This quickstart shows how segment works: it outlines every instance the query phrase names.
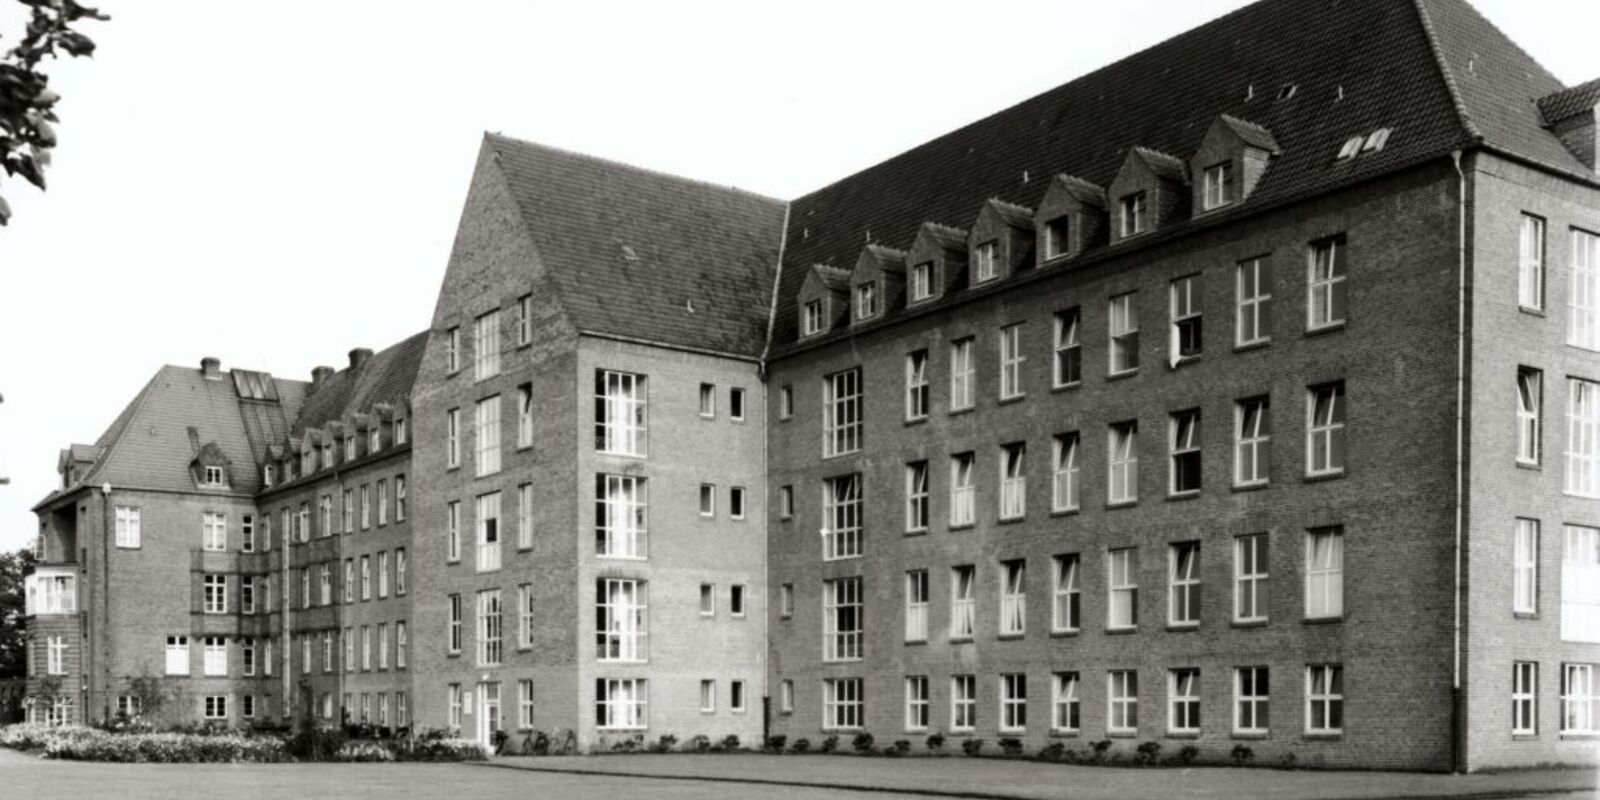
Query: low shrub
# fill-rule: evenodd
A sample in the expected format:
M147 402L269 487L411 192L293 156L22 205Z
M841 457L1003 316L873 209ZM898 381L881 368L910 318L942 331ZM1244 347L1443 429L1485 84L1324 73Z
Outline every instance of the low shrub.
M1004 737L996 741L1005 756L1012 757L1016 757L1021 755L1023 750L1023 744L1019 737Z
M764 748L767 752L781 754L784 750L787 740L787 736L779 734L767 737Z
M118 734L94 731L88 735L53 737L47 741L43 755L52 759L127 763L275 763L293 760L284 741L269 737L247 737L235 734L203 735L178 733Z
M325 725L304 729L290 737L287 742L288 751L299 760L324 761L334 760L340 749L350 740L345 731L339 728Z
M19 723L0 728L0 747L21 750L39 750L45 748L47 743L59 738L70 738L91 735L98 732L89 727L74 725L62 725L56 726L32 723Z
M739 737L735 734L731 734L726 736L721 740L720 744L723 750L730 752L739 750L741 746Z
M892 750L896 755L906 755L910 753L912 745L909 740L902 739L894 742Z
M663 734L658 739L651 747L652 751L658 753L666 753L671 752L676 745L678 740L676 736L672 734Z
M863 732L855 735L852 741L852 748L856 753L865 754L872 752L875 742L873 735L868 732Z
M827 753L831 753L835 751L837 747L839 739L838 735L830 735L823 740L819 748L820 752Z
M799 738L794 741L791 747L793 753L804 753L809 750L811 743L807 738Z
M1236 766L1244 766L1250 763L1254 757L1253 749L1247 745L1241 744L1236 744L1231 751L1230 756Z
M1176 760L1179 765L1186 766L1193 764L1198 757L1199 753L1199 748L1194 745L1186 745L1179 750Z
M1092 742L1091 745L1092 752L1091 759L1093 763L1100 764L1106 763L1109 757L1114 741L1110 739L1105 739Z
M408 743L402 740L394 740L391 746L396 761L435 762L448 762L481 761L487 758L481 746L474 741L446 736L440 737L422 737Z
M709 738L704 734L693 736L685 745L685 750L690 752L705 753L709 750L711 744Z
M941 752L946 740L944 735L940 733L933 733L928 736L925 743L928 750L932 753L936 754Z
M985 740L978 738L973 738L962 741L962 750L965 755L970 756L978 756L985 744Z
M1056 761L1066 760L1067 746L1062 742L1057 741L1048 745L1039 752L1038 757L1043 760Z
M392 762L396 760L393 750L389 747L381 743L373 741L348 741L333 754L333 761L359 763Z
M1156 764L1162 747L1162 743L1152 740L1141 743L1137 748L1136 753L1136 760L1138 764L1147 766Z

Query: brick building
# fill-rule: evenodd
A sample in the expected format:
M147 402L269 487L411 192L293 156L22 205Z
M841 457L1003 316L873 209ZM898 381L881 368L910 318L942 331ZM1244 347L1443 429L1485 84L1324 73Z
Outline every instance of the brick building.
M43 564L33 579L34 714L102 716L171 636L254 638L279 675L189 678L194 697L249 694L284 715L407 719L489 741L494 731L572 729L586 748L642 736L830 736L1014 738L1030 749L1110 739L1121 752L1150 739L1218 761L1243 746L1265 763L1442 770L1596 761L1600 729L1600 199L1595 137L1600 81L1566 88L1462 0L1264 0L787 203L490 135L484 139L429 331L307 383L167 367L98 443L63 451L64 488L40 504ZM208 613L214 573L260 577L273 604L247 619ZM137 506L165 557L110 547L126 505Z

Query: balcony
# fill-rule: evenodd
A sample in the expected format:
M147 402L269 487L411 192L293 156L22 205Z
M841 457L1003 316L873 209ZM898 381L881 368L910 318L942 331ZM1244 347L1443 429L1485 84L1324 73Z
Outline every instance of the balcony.
M57 567L39 567L35 573L25 578L25 615L66 615L78 613L76 569Z

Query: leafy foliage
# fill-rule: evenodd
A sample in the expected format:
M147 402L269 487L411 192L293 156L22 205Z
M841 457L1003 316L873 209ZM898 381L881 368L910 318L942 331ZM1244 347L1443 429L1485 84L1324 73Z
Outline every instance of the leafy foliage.
M26 653L24 615L25 608L24 577L33 570L34 556L29 549L21 549L15 552L0 553L0 679L25 677L26 671ZM5 134L0 129L0 142Z
M0 165L8 177L21 177L42 190L46 187L44 172L50 163L57 136L51 124L59 121L54 108L60 97L48 85L49 80L42 70L44 59L57 59L63 54L74 57L93 56L95 42L72 26L85 19L108 20L109 16L71 0L16 0L30 8L30 19L19 43L0 57ZM0 225L6 224L11 214L8 204L0 196Z

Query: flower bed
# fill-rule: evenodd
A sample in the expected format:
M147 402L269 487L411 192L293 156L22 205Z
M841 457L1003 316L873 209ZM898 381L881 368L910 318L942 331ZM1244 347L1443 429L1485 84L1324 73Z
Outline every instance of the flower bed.
M113 734L95 730L82 734L63 736L46 736L43 757L54 759L131 763L276 763L292 760L282 739L274 737L247 737L235 734L207 735L173 733Z

